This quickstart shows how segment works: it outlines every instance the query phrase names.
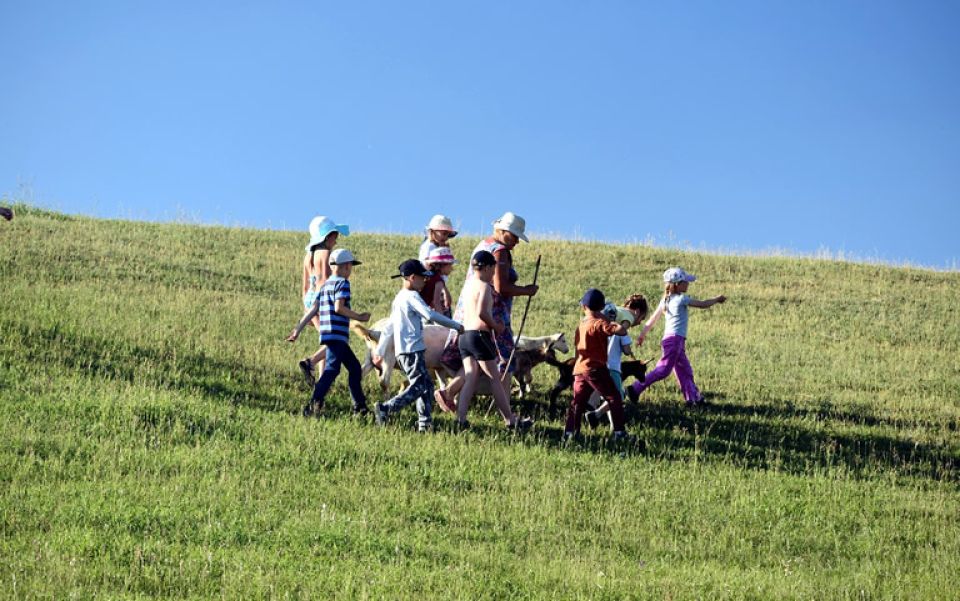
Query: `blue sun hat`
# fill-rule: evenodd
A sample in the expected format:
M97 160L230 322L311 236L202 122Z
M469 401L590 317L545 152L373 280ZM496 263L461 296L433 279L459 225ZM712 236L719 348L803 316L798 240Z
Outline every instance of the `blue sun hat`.
M350 236L349 225L337 224L330 218L323 216L317 216L310 222L309 231L311 236L310 241L304 250L309 251L312 247L322 243L329 234L335 231L339 232L342 236Z

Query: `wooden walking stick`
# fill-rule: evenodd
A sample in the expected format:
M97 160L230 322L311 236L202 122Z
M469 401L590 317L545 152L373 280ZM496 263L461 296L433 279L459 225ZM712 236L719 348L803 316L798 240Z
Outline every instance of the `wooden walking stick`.
M527 315L533 296L528 296L527 301L515 339L515 343L505 367L504 372L501 376L501 384L509 381L510 375L509 367L512 362L516 352L516 342L521 337ZM535 266L535 272L532 284L536 285L538 278L541 262L542 255L538 254ZM494 400L491 400L486 413L488 416L494 405Z

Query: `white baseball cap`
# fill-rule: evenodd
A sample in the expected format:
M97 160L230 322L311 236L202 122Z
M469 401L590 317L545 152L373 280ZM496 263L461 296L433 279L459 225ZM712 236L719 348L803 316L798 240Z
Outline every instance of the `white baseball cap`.
M363 264L356 259L352 252L346 249L336 249L330 254L329 261L330 265L337 265L351 263L355 265Z
M530 241L525 234L525 220L521 217L511 212L507 212L493 223L495 229L505 230L515 235L521 240L528 242Z
M670 283L691 282L695 281L697 279L695 275L687 273L681 267L674 267L666 270L663 274L663 279L664 283Z

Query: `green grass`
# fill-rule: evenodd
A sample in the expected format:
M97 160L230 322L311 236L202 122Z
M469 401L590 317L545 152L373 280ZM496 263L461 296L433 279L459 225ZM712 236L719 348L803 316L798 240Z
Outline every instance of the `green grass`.
M617 300L637 291L657 299L661 270L676 263L701 276L690 292L703 297L726 293L727 304L692 314L689 351L700 387L714 396L716 406L696 413L684 409L674 381L657 384L627 413L639 443L621 449L597 431L571 449L559 446L561 423L542 399L556 372L538 368L535 430L518 439L475 410L475 431L455 436L448 417L440 415L435 435L417 436L412 407L384 431L350 418L344 377L333 390L326 419L308 421L297 414L309 394L299 379L295 361L316 346L308 330L295 346L282 341L299 316L299 274L303 234L86 219L18 205L16 220L0 225L0 531L0 599L118 598L725 599L955 599L960 589L960 274L817 260L710 256L660 248L535 240L515 253L522 281L529 280L537 253L542 253L541 292L533 301L526 329L532 335L574 331L582 289L595 285ZM364 261L353 277L354 309L384 316L397 286L387 275L419 246L415 237L354 235L341 241ZM476 240L456 238L453 250L463 259ZM654 333L638 355L658 355ZM451 279L456 295L463 280L462 264Z

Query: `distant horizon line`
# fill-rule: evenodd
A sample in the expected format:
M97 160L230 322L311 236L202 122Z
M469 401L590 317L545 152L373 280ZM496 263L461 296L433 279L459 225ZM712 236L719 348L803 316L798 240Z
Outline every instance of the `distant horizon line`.
M770 247L758 249L709 246L704 242L697 245L685 240L663 239L648 233L646 238L620 239L591 238L578 233L569 234L531 229L527 231L532 240L560 241L617 246L642 246L659 249L728 257L805 259L922 270L944 273L960 273L960 257L945 261L945 266L934 266L906 259L889 259L843 250L833 250L823 245L815 251L804 251L787 247ZM183 212L172 219L146 214L109 216L74 213L40 204L13 200L5 196L0 201L16 209L36 210L83 218L163 224L306 233L306 227L290 227L283 223L251 224L238 221L231 223L211 221ZM381 227L363 228L362 222L357 222L357 226L351 225L352 233L375 235L414 237L423 236L423 231L404 231ZM465 236L478 238L489 235L489 231L481 233L462 228L458 231Z

